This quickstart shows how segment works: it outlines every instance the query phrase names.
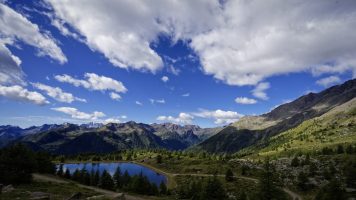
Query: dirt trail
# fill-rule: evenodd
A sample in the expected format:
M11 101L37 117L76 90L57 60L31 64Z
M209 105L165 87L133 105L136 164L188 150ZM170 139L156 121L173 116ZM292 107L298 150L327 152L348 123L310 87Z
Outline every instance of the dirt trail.
M122 194L123 193L118 193L113 191L105 190L100 188L84 185L66 180L60 178L55 176L50 175L38 174L33 174L33 176L34 180L41 181L51 182L58 183L73 183L79 187L80 187L92 190L102 194L110 198L113 198L118 196ZM130 200L146 200L142 198L126 194L125 195L125 199Z
M37 174L33 174L34 179L37 180L52 182L59 183L69 183L69 181L53 176L49 175ZM119 193L107 190L104 190L96 187L88 186L72 182L73 183L80 187L90 189L103 194L111 198L121 194L122 193ZM171 173L165 172L161 170L158 170L159 172L172 177L177 176L192 176L211 177L215 175L212 174L191 174L175 173ZM293 200L297 199L298 200L304 200L301 196L287 188L282 188L282 190L288 194ZM243 179L257 183L259 182L259 180L254 178L242 176L235 176L233 177ZM125 194L125 198L128 200L145 200L142 198ZM223 177L226 175L217 174L216 176Z

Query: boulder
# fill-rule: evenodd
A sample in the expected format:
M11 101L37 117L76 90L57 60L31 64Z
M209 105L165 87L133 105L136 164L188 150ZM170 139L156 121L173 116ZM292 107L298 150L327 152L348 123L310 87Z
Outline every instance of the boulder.
M16 189L10 184L11 185L8 185L2 188L2 193L11 192Z

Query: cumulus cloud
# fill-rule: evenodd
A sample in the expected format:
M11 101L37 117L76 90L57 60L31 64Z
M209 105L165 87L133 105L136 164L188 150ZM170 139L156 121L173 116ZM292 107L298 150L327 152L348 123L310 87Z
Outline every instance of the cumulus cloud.
M32 83L32 85L36 88L45 92L46 92L47 95L60 102L71 103L74 101L87 102L86 99L84 99L73 96L73 94L65 92L60 88L58 87L52 87L44 84L38 83Z
M169 78L167 76L164 76L160 79L164 82L170 81L169 80Z
M337 76L330 76L328 77L327 77L320 79L316 81L317 84L323 86L323 87L327 87L331 85L333 85L341 82L341 79Z
M63 53L54 40L51 36L45 33L41 33L38 26L32 23L22 15L18 13L9 7L5 5L0 2L0 74L0 84L7 85L25 85L24 77L24 73L21 67L21 59L14 55L12 53L6 46L12 46L19 47L19 41L32 46L38 50L38 55L42 56L46 55L62 63L66 63L67 59Z
M0 85L0 96L3 96L7 98L25 102L27 102L39 105L44 105L49 103L43 95L37 92L33 91L29 91L21 86L17 85L9 86L4 86Z
M257 85L252 91L252 95L256 97L257 98L264 100L268 100L269 98L265 91L270 88L270 84L267 82L262 82L258 84Z
M67 59L60 48L57 45L55 41L49 34L45 33L41 33L39 27L31 22L23 16L4 4L0 3L0 26L1 40L6 42L6 44L12 44L18 40L37 48L38 52L38 55L42 56L46 55L62 63L67 62Z
M69 83L77 87L81 86L87 89L92 90L104 91L109 90L115 91L119 93L123 93L127 92L127 90L123 83L121 82L105 76L100 76L94 73L85 73L85 76L86 80L78 79L74 78L71 76L66 74L62 75L57 75L56 74L55 79L61 82Z
M191 115L187 113L181 112L177 117L169 116L158 116L157 119L158 121L162 121L175 123L180 124L191 124L193 119L195 118Z
M117 101L121 99L121 97L118 93L112 92L110 94L110 98L114 100L118 100Z
M25 83L23 80L24 74L20 65L21 64L21 60L10 52L8 48L4 45L6 44L1 44L1 40L0 42L0 84L16 84L25 85Z
M103 2L91 0L64 1L46 0L53 9L55 17L62 20L83 35L88 46L92 49L103 53L114 65L125 68L143 69L155 71L161 68L162 60L154 50L150 48L150 44L156 42L159 35L170 35L173 41L182 40L189 41L187 45L193 49L202 65L203 71L228 84L241 86L246 85L255 85L270 76L304 71L310 71L314 74L333 73L342 73L346 71L356 69L356 36L353 29L356 25L356 4L355 0L333 1L318 0L301 2L297 0L286 1L282 0L252 1L237 0L233 1L199 0L193 2L188 0L176 1L160 0L154 3L145 0L131 1L126 0L122 1L107 0Z
M241 104L256 104L257 102L257 100L251 98L243 97L237 97L235 100L236 103Z
M52 110L64 113L65 114L69 115L73 118L75 119L86 120L96 120L99 118L105 117L105 115L103 112L95 111L92 113L88 113L82 112L75 108L71 107L59 107L55 108L51 108Z
M144 105L139 101L135 101L135 105L136 104L140 106Z
M193 114L194 116L204 118L213 119L215 120L214 123L219 125L224 124L232 123L238 120L242 117L245 116L241 114L234 111L226 111L218 109L216 110L201 110L200 112L194 113Z

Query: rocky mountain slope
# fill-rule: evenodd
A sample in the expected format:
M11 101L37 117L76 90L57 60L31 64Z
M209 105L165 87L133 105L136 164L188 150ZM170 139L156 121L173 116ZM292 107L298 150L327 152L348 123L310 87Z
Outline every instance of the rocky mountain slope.
M351 100L356 97L356 78L339 85L331 87L319 93L310 93L299 98L289 103L279 106L270 112L259 116L252 116L246 117L231 125L226 127L218 133L198 145L196 149L212 152L236 152L244 148L257 144L267 144L263 142L274 136L286 131L299 125L305 121L318 117L339 106Z
M8 126L2 127L0 136L5 139L3 140L3 146L14 143L19 142L23 143L35 150L45 150L57 154L72 154L88 152L106 153L125 149L138 148L162 148L174 150L178 150L185 149L202 141L208 137L218 132L221 128L209 128L205 129L198 126L190 125L183 126L169 123L161 124L154 124L150 125L131 121L124 123L110 123L105 125L92 123L83 125L78 125L66 123L61 125L46 125L39 127L31 127L27 129L22 129L18 127Z

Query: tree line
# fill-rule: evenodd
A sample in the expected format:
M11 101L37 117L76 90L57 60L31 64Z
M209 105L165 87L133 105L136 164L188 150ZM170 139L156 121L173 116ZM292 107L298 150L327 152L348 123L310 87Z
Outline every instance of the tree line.
M32 173L40 173L55 174L55 165L51 161L51 157L48 153L44 152L34 152L25 146L21 144L18 144L1 149L0 150L0 183L7 184L15 184L32 183Z
M151 183L147 177L148 176L144 176L142 172L137 175L130 176L127 170L122 173L120 167L118 167L112 177L105 169L102 173L101 171L92 169L89 173L85 168L80 169L82 170L77 169L71 174L68 168L65 170L63 170L63 165L60 165L56 175L73 180L82 184L92 186L99 187L105 189L114 191L119 190L145 195L164 195L169 194L165 183L162 181L158 187L155 183Z

